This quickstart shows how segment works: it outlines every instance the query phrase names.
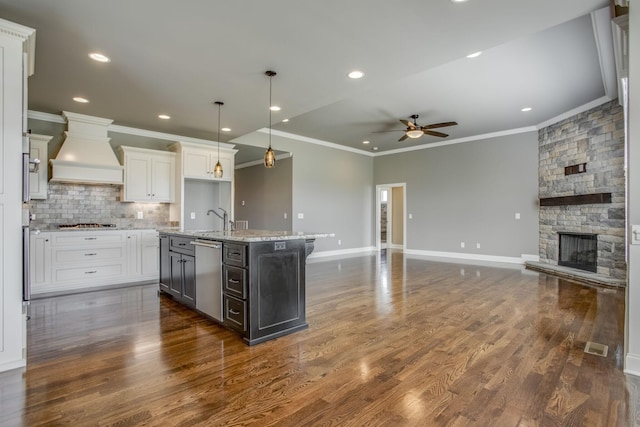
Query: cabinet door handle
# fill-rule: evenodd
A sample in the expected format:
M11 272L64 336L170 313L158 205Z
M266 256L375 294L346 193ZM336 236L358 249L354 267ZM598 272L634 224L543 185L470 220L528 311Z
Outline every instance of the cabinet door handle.
M94 274L98 272L94 270L92 271L86 271L85 274Z
M237 315L241 313L238 311L232 310L234 309L229 309L229 312L234 315Z
M229 279L228 282L234 284L239 284L240 282L240 281L233 279Z
M95 256L98 254L96 253L85 253L85 256Z

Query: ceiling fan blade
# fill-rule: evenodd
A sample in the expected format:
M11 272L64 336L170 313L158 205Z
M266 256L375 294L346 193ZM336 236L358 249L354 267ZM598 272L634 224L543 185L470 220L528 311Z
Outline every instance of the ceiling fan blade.
M416 128L415 124L406 120L402 120L402 119L399 121L409 128L415 129Z
M457 122L453 121L451 122L445 122L432 124L424 126L422 126L423 131L424 130L427 129L431 129L443 127L452 126L457 125Z
M408 138L408 137L406 134L402 136L398 141L399 142L401 142Z
M399 129L397 130L393 130L379 131L375 131L371 133L380 133L393 132L397 132L399 131L404 132L407 130L403 129Z
M442 138L449 136L448 134L442 133L437 131L425 130L423 129L424 134L430 135L438 137L444 137Z

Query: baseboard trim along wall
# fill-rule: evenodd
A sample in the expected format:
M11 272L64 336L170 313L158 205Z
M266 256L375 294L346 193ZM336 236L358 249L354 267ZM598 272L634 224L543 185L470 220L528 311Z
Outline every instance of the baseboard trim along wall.
M371 253L376 251L376 248L372 246L373 247L351 248L353 249L338 250L326 251L314 252L308 256L307 260L311 260L321 258L333 257L355 255L359 255Z
M405 249L403 252L408 255L413 255L464 260L469 260L498 263L523 264L528 261L539 261L539 255L523 254L519 257L510 257L475 254L451 252L428 251ZM361 255L372 253L377 251L376 247L370 247L354 248L350 249L314 252L307 259L314 260L330 257Z
M626 356L625 360L624 373L629 375L640 376L640 355L628 353Z

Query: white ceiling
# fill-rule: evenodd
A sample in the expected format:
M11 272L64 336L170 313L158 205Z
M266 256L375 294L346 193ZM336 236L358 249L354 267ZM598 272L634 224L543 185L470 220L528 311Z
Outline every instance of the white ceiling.
M607 0L470 0L465 3L453 3L449 0L273 0L269 1L173 0L0 0L0 17L37 29L36 74L29 79L29 109L58 115L63 110L113 119L115 124L211 140L217 136L217 111L212 101L223 100L222 125L233 129L221 137L223 143L268 126L268 79L263 72L271 68L279 74L273 78L273 99L283 110L273 114L273 129L370 151L377 146L379 152L442 140L432 137L396 142L403 132L372 133L378 131L404 128L397 120L419 113L419 124L457 120L458 126L440 129L454 139L536 125L565 112L606 96L589 12L608 6ZM106 65L88 59L91 51L100 51L113 59ZM355 68L365 72L365 78L353 81L345 75ZM476 59L466 59L467 54L481 50L485 53ZM73 96L85 96L90 104L74 103ZM173 118L164 122L156 117L163 112ZM519 110L526 106L534 108L527 114Z

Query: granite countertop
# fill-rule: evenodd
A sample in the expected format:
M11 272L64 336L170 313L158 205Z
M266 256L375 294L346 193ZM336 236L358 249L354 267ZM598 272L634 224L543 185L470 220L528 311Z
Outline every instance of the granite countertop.
M157 231L165 233L210 240L249 242L271 241L280 240L307 239L312 239L328 237L332 237L333 233L303 232L279 231L265 230L254 230L250 229L246 230L224 231L200 230L190 230L180 231L173 228L164 228Z

